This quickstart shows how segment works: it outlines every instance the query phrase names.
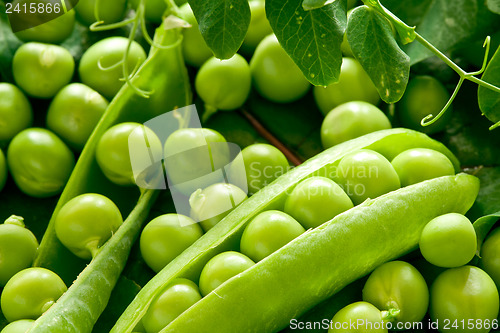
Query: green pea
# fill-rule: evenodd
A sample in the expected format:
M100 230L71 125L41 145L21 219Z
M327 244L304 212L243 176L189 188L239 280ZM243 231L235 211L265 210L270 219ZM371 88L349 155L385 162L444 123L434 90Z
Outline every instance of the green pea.
M387 325L383 323L381 311L379 310L373 305L367 302L357 302L346 306L337 312L333 318L328 331L330 333L374 333L378 332L383 333L388 333ZM354 327L351 323L355 323Z
M148 223L143 230L140 237L140 247L141 253L148 266L156 272L158 272L172 260L204 234L199 224L196 224L194 220L186 216L178 214L166 214L155 218Z
M255 51L250 62L251 69L254 87L262 96L271 101L279 103L288 103L299 99L305 95L309 90L311 86L301 71L281 46L274 34L266 37L260 42Z
M201 293L204 296L210 293L226 281L249 268L255 264L250 258L240 253L231 251L221 253L210 259L204 267L201 273L199 281L199 285Z
M30 128L21 132L14 137L9 146L7 153L7 161L11 175L19 188L28 195L35 197L47 197L55 195L61 192L69 178L75 164L74 156L70 149L53 133L48 130L40 128Z
M61 208L56 217L55 222L55 231L58 238L69 250L77 256L83 259L90 259L94 257L99 249L116 231L121 225L123 221L122 216L117 206L109 199L103 195L91 193L87 193L78 196L70 200Z
M311 177L299 183L293 190L287 198L285 203L284 212L290 215L297 220L300 224L306 228L314 228L333 218L337 215L353 207L352 201L338 184L328 178L322 177Z
M354 101L339 105L329 112L323 121L321 128L321 141L325 149L335 145L375 131L391 128L391 124L388 118L380 109L373 105L362 101Z
M426 314L429 303L429 291L426 283L423 277L414 266L408 263L401 261L391 261L380 266L371 273L363 289L363 301L368 302L374 305L380 310L388 311L387 318L396 322L417 322L422 320Z
M45 268L36 267L34 268L28 268L21 271L16 274L8 281L3 290L0 298L2 313L8 321L14 321L22 319L36 319L51 307L68 288L57 274Z
M143 63L146 58L146 54L141 45L133 40L128 50L129 40L123 37L110 37L101 40L88 48L81 58L78 70L81 82L97 91L110 101L125 83L121 79L123 76L123 64L125 52L128 52L126 67L129 74L136 68Z
M243 232L240 243L240 251L256 262L261 260L279 249L306 231L294 218L287 214L276 210L269 210L259 214L248 224Z
M249 1L249 3L251 14L251 18L247 33L243 42L241 49L246 54L252 54L255 50L259 43L267 36L273 32L269 22L266 16L265 9L265 1L254 0L256 1Z
M438 321L439 325L438 330L441 332L465 332L462 328L462 322L466 325L470 322L474 323L474 327L465 331L484 333L491 331L491 325L497 318L499 311L499 294L494 282L484 271L479 268L472 266L463 266L461 267L449 269L439 275L431 287L431 300L429 313L431 318L434 322ZM454 327L451 325L445 325L446 321L459 323ZM485 325L488 321L489 326Z
M423 229L419 242L420 250L425 259L434 265L447 268L463 266L473 259L476 252L477 245L476 234L474 228L468 218L463 215L455 213L451 213L439 216L430 221Z
M30 267L35 256L39 244L32 232L25 227L22 217L12 216L6 220L4 224L0 224L0 287L5 286L9 279L17 273L22 270Z
M33 326L34 320L28 319L24 319L22 320L18 320L11 323L4 327L0 333L24 333L28 332L31 327Z
M132 159L137 160L134 162L150 162L150 153L156 161L161 160L162 152L162 146L161 142L155 133L150 129L138 123L130 122L124 122L116 125L108 129L100 139L96 148L96 159L99 166L106 177L115 184L125 186L135 185L138 175L138 171L133 169ZM135 149L141 147L146 149ZM147 138L147 145L145 138Z
M399 118L403 126L409 128L417 130L426 133L431 134L439 132L443 130L450 119L452 113L448 110L443 116L433 124L425 127L421 126L421 120L430 114L436 116L446 104L450 96L443 84L433 77L429 76L417 76L409 81L404 94L397 106L397 110Z
M235 183L242 188L247 188L249 193L253 194L269 184L283 174L287 172L290 167L288 162L284 154L280 150L273 146L268 144L252 144L242 150L237 160L241 157L243 159L244 171L246 178L246 183L238 176L242 173L241 170L242 165L236 163L232 165L230 171L234 176Z
M199 221L204 230L207 231L214 226L227 215L242 202L247 198L246 193L236 186L228 183L217 183L208 187L203 190L199 189L192 194L189 200L191 208L191 217L197 221Z
M73 32L75 24L75 13L72 9L52 20L34 27L17 32L16 36L20 39L26 42L35 42L59 44L68 38ZM60 2L45 0L13 0L13 6L19 5L22 6L26 5L30 11L31 5L32 4L39 6L43 4L45 10L49 11L50 9L55 12L58 8L59 12L64 12Z
M72 83L61 89L50 104L47 115L47 127L62 138L66 143L76 150L81 151L101 117L104 113L108 105L108 103L101 95L91 88L79 83Z
M375 105L380 101L378 91L368 75L358 61L352 58L344 57L342 62L341 71L338 82L332 84L327 87L315 86L313 90L315 100L322 113L326 115L334 108L342 104L353 101L363 101Z
M415 148L413 149L409 149L401 153L394 158L391 163L398 174L402 186L406 186L430 179L448 175L454 175L455 171L454 167L450 160L443 154L434 150L423 148Z
M6 183L8 175L7 166L4 153L3 152L1 148L0 151L0 192L2 191Z
M31 126L33 121L33 115L32 108L29 101L21 90L13 84L7 83L0 83L0 141L9 141L19 132Z
M29 42L21 46L16 52L13 58L12 67L14 78L18 86L22 88L26 93L32 96L42 98L50 98L56 95L57 92L71 81L74 73L75 63L73 58L69 51L60 46L40 43L36 42Z
M212 184L222 182L221 175L216 171L226 166L230 161L230 155L229 148L224 137L218 132L210 129L202 128L184 128L173 132L167 139L164 146L165 167L170 186L183 194L188 196L198 189L207 187Z
M100 0L79 0L77 4L74 8L76 12L76 16L79 21L88 26L96 22L95 11L95 6L98 4L99 19L105 23L103 24L108 24L115 23L123 19L127 9L127 0L104 1Z
M500 256L498 255L500 252L500 228L496 228L488 237L481 247L481 259L480 263L481 267L494 281L497 286L497 288L500 287Z
M236 54L228 60L220 60L214 57L211 58L204 63L199 70L196 76L195 83L196 91L205 103L205 113L202 118L205 120L212 114L218 110L232 110L240 108L244 103L248 97L250 92L252 79L249 64L240 54Z
M179 15L192 26L183 30L183 35L182 48L184 57L187 64L196 67L201 67L203 63L213 56L211 49L207 45L200 32L198 24L190 6L188 2L179 7Z
M390 162L382 155L374 151L365 149L345 155L340 162L336 171L336 176L346 192L352 200L354 205L358 205L368 198L375 198L389 192L400 188L400 182L397 174Z
M162 18L164 13L167 8L167 3L163 0L145 0L145 18L150 21L154 23L161 23ZM139 4L140 0L130 0L131 5L135 10Z
M153 299L146 313L142 318L142 322L147 333L156 333L160 331L182 313L202 298L196 285L196 284L189 280L181 278L175 280L165 288L166 289Z

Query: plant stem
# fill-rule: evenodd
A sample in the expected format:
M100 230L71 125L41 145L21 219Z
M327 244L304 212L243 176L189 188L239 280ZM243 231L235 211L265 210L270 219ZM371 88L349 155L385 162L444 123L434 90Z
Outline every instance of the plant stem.
M257 132L271 144L280 150L286 157L286 158L296 166L300 165L303 161L290 150L267 129L251 114L245 110L240 111L247 120L257 131Z
M477 73L467 73L455 63L424 38L420 34L416 33L416 40L421 44L432 52L447 64L451 68L465 80L468 80L492 90L496 92L500 93L500 88L496 86L482 80L472 75Z

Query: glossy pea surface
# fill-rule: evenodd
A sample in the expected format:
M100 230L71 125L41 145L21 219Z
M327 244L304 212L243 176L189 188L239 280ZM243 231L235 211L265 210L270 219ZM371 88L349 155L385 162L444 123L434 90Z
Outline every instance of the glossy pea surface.
M198 68L202 66L204 62L213 56L211 49L207 45L199 29L198 24L190 6L188 2L179 7L179 15L192 26L183 30L183 35L182 48L184 57L187 64Z
M230 161L229 147L224 137L217 131L205 128L186 128L177 130L170 135L167 139L164 146L165 166L170 185L183 194L189 196L198 189L207 187L212 184L222 181L220 174L215 171L227 165Z
M378 104L380 98L375 86L359 62L353 58L344 57L342 60L341 70L338 82L332 84L326 87L316 86L313 89L314 97L317 104L322 113L326 115L334 108L342 104L353 101L363 101L374 105Z
M413 149L409 149L401 153L393 159L391 163L398 174L402 186L406 186L430 179L443 176L455 174L455 170L453 165L449 159L443 154L434 150L423 148L415 148Z
M79 83L72 83L61 89L51 102L47 114L47 127L62 138L65 142L73 148L81 151L107 107L109 103L99 93L87 86Z
M202 190L198 190L190 196L189 202L191 207L191 216L197 221L199 221L204 230L207 231L217 224L219 222L243 201L247 198L246 193L238 187L232 184L226 183L216 183Z
M39 244L36 238L31 231L25 228L22 218L15 216L11 216L4 224L0 224L0 287L4 287L11 277L20 271L31 266Z
M500 284L500 228L496 228L488 237L481 247L481 259L480 264L482 268L494 281L498 288Z
M253 261L242 253L231 251L224 252L217 255L208 261L201 273L199 280L199 285L201 293L204 296L210 293L227 280L244 271L254 265Z
M55 231L58 238L67 248L77 256L83 259L91 259L95 254L98 248L101 246L113 235L123 222L122 216L117 206L108 198L102 195L93 193L87 193L78 196L70 200L61 208L56 217L55 224Z
M26 42L37 42L59 44L68 38L73 32L75 24L75 10L70 10L65 13L47 22L28 29L23 30L16 33L16 36L20 39ZM37 10L42 4L44 8L43 10L47 12L51 10L55 12L58 10L62 13L64 10L60 2L45 0L16 0L12 2L15 7L18 4L22 6L26 5L29 11L32 3L37 4Z
M362 292L364 301L368 302L376 306L380 310L390 311L392 318L390 318L396 322L417 322L423 319L427 311L429 303L429 291L426 283L423 277L417 269L410 264L402 261L392 261L382 265L373 271L366 282Z
M76 13L76 17L79 21L88 26L89 26L98 20L95 16L95 7L98 3L98 9L99 19L105 23L103 24L109 24L117 22L121 20L124 16L126 12L127 6L127 0L104 1L92 0L79 0L79 1L74 9Z
M288 196L285 202L284 212L296 219L304 228L314 228L331 219L337 215L353 207L352 201L338 184L331 180L325 177L311 177L299 183Z
M321 138L323 146L325 149L348 140L379 130L387 129L391 128L391 123L385 114L377 107L369 103L361 101L352 101L340 105L336 107L328 113L323 121L321 128Z
M330 333L375 333L377 332L384 333L388 332L387 328L382 325L382 315L380 310L370 303L360 301L348 305L337 312L333 318L328 331ZM353 326L352 322L361 323Z
M473 327L467 327L467 332L485 333L491 331L491 324L488 328L485 323L490 323L497 318L499 311L499 294L494 282L488 275L488 274L479 268L472 266L463 266L461 267L449 269L439 275L431 287L431 291L430 316L432 320L442 322L438 329L441 332L463 332L461 324L462 319L466 326L470 321L474 323ZM451 322L456 321L460 323L458 326L454 327L444 325L445 318Z
M267 36L273 32L269 22L266 16L265 9L265 1L255 0L253 1L249 1L249 3L251 14L251 18L247 33L243 42L242 47L243 52L249 54L253 53L260 42Z
M400 183L398 175L389 161L382 155L374 151L366 149L362 149L348 154L342 158L336 171L336 178L356 206L368 198L375 198L386 193L400 188Z
M67 289L67 287L58 275L48 269L36 267L37 268L28 268L17 273L9 280L2 292L1 297L1 306L2 312L7 320L12 321L23 319L36 319L51 307L57 300Z
M112 182L118 185L127 186L135 185L140 170L134 170L132 163L147 164L151 161L151 155L156 161L161 160L162 152L162 146L161 142L155 133L149 128L138 123L130 122L125 122L116 125L108 129L100 139L96 148L96 159L99 166L106 177Z
M123 37L110 37L101 40L93 45L85 51L80 61L78 71L80 78L83 83L97 91L110 101L125 83L119 79L123 78L123 65L124 55L128 47L129 43L128 39ZM141 45L133 40L130 47L126 64L125 65L129 74L136 68L143 63L146 58L146 54Z
M188 279L180 278L175 280L161 293L153 300L142 320L142 322L147 333L156 333L166 326L178 316L187 309L201 299L201 297L197 285Z
M249 193L253 194L271 183L280 176L288 171L290 167L288 161L285 156L280 150L273 146L268 144L257 143L246 147L241 151L241 156L243 160L244 170L246 177L246 184L243 184L243 180L239 177L241 170L241 165L235 164L231 166L231 171L234 175L238 186L243 188L247 188Z
M70 149L66 146L62 140L49 130L41 128L30 128L21 132L14 137L9 146L7 153L7 161L11 175L19 188L28 195L35 197L48 197L60 193L68 180L75 164L74 156Z
M269 210L261 213L254 218L247 226L243 232L240 243L240 248L241 252L249 257L256 262L261 260L279 249L306 231L294 218L289 215L280 211L274 210Z
M310 84L304 76L301 71L280 45L275 35L272 34L266 37L260 42L255 51L250 62L251 69L254 87L262 96L271 101L279 103L285 103L295 101L305 95L310 88Z
M196 75L195 83L196 91L205 103L206 109L233 110L241 107L249 96L252 78L248 62L240 54L235 54L230 59L222 60L212 57L203 64Z
M25 91L29 95L40 98L50 98L56 95L59 90L69 83L73 76L75 67L74 59L68 50L60 46L35 42L30 42L22 45L16 52L13 59L12 66L13 75L17 85Z
M26 333L33 326L34 320L28 319L21 319L23 320L18 320L10 323L6 326L0 332L1 333Z
M420 250L425 259L434 265L447 268L463 266L473 259L476 252L477 244L476 234L473 226L469 219L461 214L453 213L449 213L437 217L430 221L423 229L419 242Z
M186 216L178 214L166 214L155 218L148 223L143 230L140 237L140 247L141 253L148 266L158 273L162 268L203 235L200 225L190 218Z
M10 140L19 132L31 126L33 119L33 115L32 108L29 101L21 90L15 85L8 83L0 83L0 142Z

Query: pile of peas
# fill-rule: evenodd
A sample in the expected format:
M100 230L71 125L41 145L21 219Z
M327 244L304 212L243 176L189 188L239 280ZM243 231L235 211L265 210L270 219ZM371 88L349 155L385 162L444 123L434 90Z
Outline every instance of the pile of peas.
M70 35L76 19L88 26L94 22L94 0L85 0L61 18L17 34L25 42L15 53L12 72L16 85L0 82L0 143L6 154L0 148L0 191L5 184L9 172L17 186L27 195L42 198L60 194L72 171L77 157L113 98L123 85L123 66L131 74L146 58L146 53L140 44L122 37L105 38L89 47L77 64L69 51L58 45ZM454 166L444 154L430 149L407 149L390 161L379 153L366 149L353 152L342 158L334 174L311 177L301 182L289 193L282 209L262 212L247 225L241 237L239 248L216 255L204 267L197 281L178 279L169 285L154 299L136 331L158 332L191 306L224 283L265 258L305 232L364 202L400 188L442 176L455 174ZM419 246L423 256L431 265L446 268L433 282L429 290L426 280L410 262L394 261L382 265L371 274L363 289L363 301L346 306L334 316L333 323L359 319L375 322L420 322L428 312L433 320L475 318L492 320L497 317L499 305L497 288L500 282L500 267L496 259L500 246L500 233L496 229L482 247L480 267L467 265L476 253L476 235L469 220L461 214L447 214L430 221L423 231ZM187 64L197 68L194 89L205 105L202 118L206 120L215 112L236 110L244 105L252 89L274 103L291 103L310 93L311 85L279 44L266 19L263 1L251 0L252 17L249 30L240 52L227 60L217 60L202 38L192 11L187 3L180 6L180 15L193 26L184 32L183 53ZM191 215L165 214L151 220L143 230L140 239L140 251L148 267L158 272L219 222L250 195L255 194L289 169L289 162L279 149L261 142L244 148L238 157L245 163L243 172L235 163L231 171L245 179L234 177L235 183L199 183L194 187L177 187L190 200ZM24 226L22 218L13 216L0 225L0 254L9 253L7 259L0 262L1 309L9 324L1 333L25 332L68 288L55 273L43 268L30 268L38 246L37 238ZM325 117L321 129L321 140L325 149L374 131L391 128L389 118L376 106L381 102L375 87L357 60L353 59L346 41L343 45L344 57L339 82L326 87L312 87L314 100ZM224 144L227 140L215 130L187 128L177 130L163 143L150 128L128 121L111 127L100 140L96 152L96 160L103 173L111 182L123 186L135 186L128 147L129 140L140 140L147 135L153 153L166 156L180 144L205 147L218 169L232 162L223 147L214 151L212 144ZM79 258L91 260L123 222L122 214L113 201L98 193L85 193L65 204L57 216L55 228L58 239ZM397 106L397 121L405 127L421 130L420 121L424 116L439 111L450 96L439 80L429 76L414 76ZM193 155L189 161L166 160L166 171L176 185L203 176L203 157ZM113 2L101 1L99 11L105 24L122 20L127 11L127 0ZM46 128L32 127L34 117L31 103L39 99L51 100L46 116ZM146 19L159 24L165 5L160 0L147 0ZM442 130L447 121L444 117L424 131L431 134ZM485 304L479 312L467 311L464 305L479 300ZM423 94L427 97L425 105L418 104ZM139 1L131 0L134 9ZM474 286L476 293L468 293Z

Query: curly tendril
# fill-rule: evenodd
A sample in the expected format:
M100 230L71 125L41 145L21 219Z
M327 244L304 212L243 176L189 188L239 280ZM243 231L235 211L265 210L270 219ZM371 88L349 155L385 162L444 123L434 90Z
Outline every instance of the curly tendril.
M428 115L421 120L421 126L428 126L439 120L442 115L446 112L455 98L462 85L465 80L468 80L498 93L500 93L500 88L475 76L482 74L487 67L489 50L490 48L490 36L487 37L483 45L485 52L483 63L481 69L475 72L466 72L454 62L445 55L418 33L415 31L415 27L411 27L407 25L381 4L379 0L362 0L365 5L375 10L390 21L394 25L404 44L416 40L444 62L458 74L460 78L451 97L441 111L435 117L431 114ZM490 130L500 126L500 122L499 122L490 127Z
M100 19L99 10L99 4L101 0L96 0L94 10L94 14L96 21L90 27L90 31L104 31L116 29L132 24L132 26L128 38L129 42L122 59L116 63L109 66L105 66L101 63L101 59L98 60L98 65L99 69L106 71L115 69L120 66L122 66L123 74L123 78L121 79L139 95L144 98L148 98L155 91L149 91L141 89L132 83L132 79L137 72L140 66L139 62L130 74L127 66L130 49L136 34L137 28L140 27L142 33L148 44L155 48L162 49L169 49L177 46L181 42L179 41L171 45L162 45L155 42L148 33L146 25L145 12L145 0L140 0L134 16L119 22L110 24L104 24L104 21ZM175 14L178 12L178 8L173 0L167 0L170 12Z

